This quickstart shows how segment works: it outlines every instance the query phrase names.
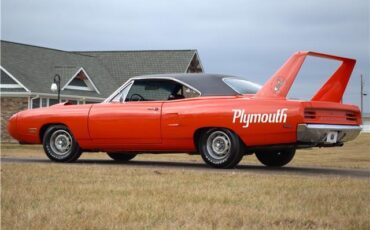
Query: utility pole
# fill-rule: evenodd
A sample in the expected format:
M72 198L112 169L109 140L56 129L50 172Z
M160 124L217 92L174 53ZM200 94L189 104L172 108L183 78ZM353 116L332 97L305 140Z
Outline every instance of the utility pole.
M360 85L360 94L361 100L360 104L361 108L361 115L363 112L363 76L361 73L360 78L360 82L361 80Z
M361 81L361 90L360 88L361 92L359 93L361 93L360 98L361 96L361 114L363 114L363 97L368 95L367 94L367 93L364 92L364 85L363 76L361 73L360 77Z

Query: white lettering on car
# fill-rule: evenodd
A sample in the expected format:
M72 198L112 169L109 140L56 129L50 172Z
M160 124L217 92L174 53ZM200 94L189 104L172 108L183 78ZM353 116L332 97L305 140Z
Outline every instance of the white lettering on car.
M248 128L250 124L255 123L286 123L287 117L287 113L288 109L286 108L282 108L284 109L279 109L274 113L253 113L247 114L244 109L233 109L233 120L232 118L233 123L238 123L236 122L243 124L243 128Z

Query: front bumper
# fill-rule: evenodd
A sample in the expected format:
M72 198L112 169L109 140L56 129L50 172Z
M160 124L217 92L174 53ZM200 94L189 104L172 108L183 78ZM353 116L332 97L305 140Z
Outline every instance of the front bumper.
M9 118L7 126L8 132L12 138L13 137L14 139L18 139L19 138L18 133L18 126L17 128L18 124L17 124L18 122L18 113L13 115Z
M299 124L297 130L297 142L300 143L310 144L318 146L323 146L327 145L330 146L340 145L344 142L350 141L356 138L360 133L362 129L360 126L354 125L340 125L318 124ZM337 133L337 137L335 143L328 143L328 138L327 138L329 134L333 133Z

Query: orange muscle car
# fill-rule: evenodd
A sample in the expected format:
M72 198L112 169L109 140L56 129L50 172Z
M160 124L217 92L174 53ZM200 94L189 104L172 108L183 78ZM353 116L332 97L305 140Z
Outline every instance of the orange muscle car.
M291 161L297 148L342 146L344 142L352 140L357 137L361 129L361 115L358 107L340 103L356 60L312 52L296 52L262 87L242 78L224 75L202 74L169 74L134 77L129 80L102 103L98 104L74 105L62 103L47 108L33 109L19 112L10 118L8 128L10 134L21 143L43 144L46 155L53 161L62 162L71 162L77 160L83 151L105 151L113 159L119 161L127 161L142 153L199 153L207 164L219 168L231 168L237 165L244 155L255 154L261 163L267 166L282 166ZM341 62L340 66L321 88L316 93L310 101L292 100L286 97L304 61L307 56L334 59Z

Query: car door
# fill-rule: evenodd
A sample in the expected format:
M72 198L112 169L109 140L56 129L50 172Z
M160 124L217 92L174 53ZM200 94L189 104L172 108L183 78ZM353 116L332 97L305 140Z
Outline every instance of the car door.
M143 144L160 143L161 141L160 119L162 102L143 102L121 103L112 102L114 103L103 103L92 106L89 117L89 129L92 140L100 143L126 145L127 144Z
M120 145L131 144L156 144L161 143L161 114L163 101L167 100L171 94L171 85L168 80L154 79L137 79L120 91L110 102L99 104L92 106L89 117L89 126L90 136L93 141L100 143Z

